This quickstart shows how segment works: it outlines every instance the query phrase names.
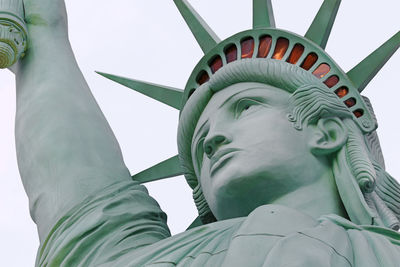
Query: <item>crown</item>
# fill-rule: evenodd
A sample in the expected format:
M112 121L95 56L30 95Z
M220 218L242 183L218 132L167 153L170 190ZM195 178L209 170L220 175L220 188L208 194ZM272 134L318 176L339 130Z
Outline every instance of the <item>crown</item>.
M297 67L311 74L321 81L328 89L333 91L345 107L351 112L353 119L364 133L369 133L375 131L377 125L373 115L360 94L400 45L400 31L373 52L348 72L344 72L332 58L324 51L340 5L341 0L325 0L319 10L306 34L302 36L283 30L275 28L275 24L271 0L253 0L253 28L236 34L222 41L217 36L194 9L186 0L174 0L175 3L204 53L202 58L195 67L190 76L184 90L150 83L105 73L97 72L101 75L161 102L182 111L187 101L198 88L207 83L214 74L231 63L244 60L263 59L280 61ZM178 156L174 156L156 165L133 176L133 179L142 182L148 182L184 174Z

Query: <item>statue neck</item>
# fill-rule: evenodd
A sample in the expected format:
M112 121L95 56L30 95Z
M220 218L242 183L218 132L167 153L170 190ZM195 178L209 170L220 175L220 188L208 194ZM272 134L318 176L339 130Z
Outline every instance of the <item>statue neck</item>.
M347 218L348 217L338 192L336 184L333 175L332 171L329 167L322 175L322 176L313 183L299 188L275 200L272 204L276 204L286 206L292 208L309 215L316 219L324 215L331 214L335 214Z

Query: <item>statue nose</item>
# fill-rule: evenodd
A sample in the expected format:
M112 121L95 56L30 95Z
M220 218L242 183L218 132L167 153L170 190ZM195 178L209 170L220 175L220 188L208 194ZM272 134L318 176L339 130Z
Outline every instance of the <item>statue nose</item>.
M220 134L216 134L208 138L207 137L204 143L204 153L208 156L206 157L211 158L216 151L217 151L219 147L223 144L229 143L229 142L228 138L224 135Z

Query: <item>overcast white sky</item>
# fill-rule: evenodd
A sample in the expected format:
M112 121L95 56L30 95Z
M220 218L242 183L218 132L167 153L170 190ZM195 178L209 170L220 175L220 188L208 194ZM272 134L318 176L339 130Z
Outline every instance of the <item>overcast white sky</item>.
M113 1L99 0L67 1L71 41L77 60L95 96L120 142L126 164L133 174L140 171L176 154L176 133L178 114L175 110L107 80L93 73L97 70L171 86L183 89L193 67L203 54L182 19L172 1L150 0L123 0ZM0 74L0 144L0 265L5 266L33 266L38 243L35 227L29 216L27 200L17 171L14 136L15 92L14 76L4 69ZM346 0L342 4L326 50L345 71L349 70L376 48L400 29L399 11L400 1L394 0L361 0ZM399 51L387 64L365 90L365 94L372 99L380 125L379 132L388 170L395 178L400 179L400 167L397 162L400 157L399 135L400 131L399 107L400 89L399 83L400 57ZM220 37L224 39L237 32L251 28L251 0L190 0L193 5ZM169 216L169 224L174 234L183 231L197 215L191 196L191 192L181 176L170 180L150 184L149 190ZM304 34L323 0L295 1L291 0L273 0L277 27Z

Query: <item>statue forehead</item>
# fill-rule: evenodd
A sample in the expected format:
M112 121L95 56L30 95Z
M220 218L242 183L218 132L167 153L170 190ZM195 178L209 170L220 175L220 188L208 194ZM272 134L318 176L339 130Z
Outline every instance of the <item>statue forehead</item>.
M290 94L286 91L280 88L272 86L267 84L255 82L243 82L241 83L233 84L215 93L210 100L199 118L195 131L196 133L202 125L219 109L225 107L229 103L238 99L249 97L249 98L253 97L279 105L286 104Z

